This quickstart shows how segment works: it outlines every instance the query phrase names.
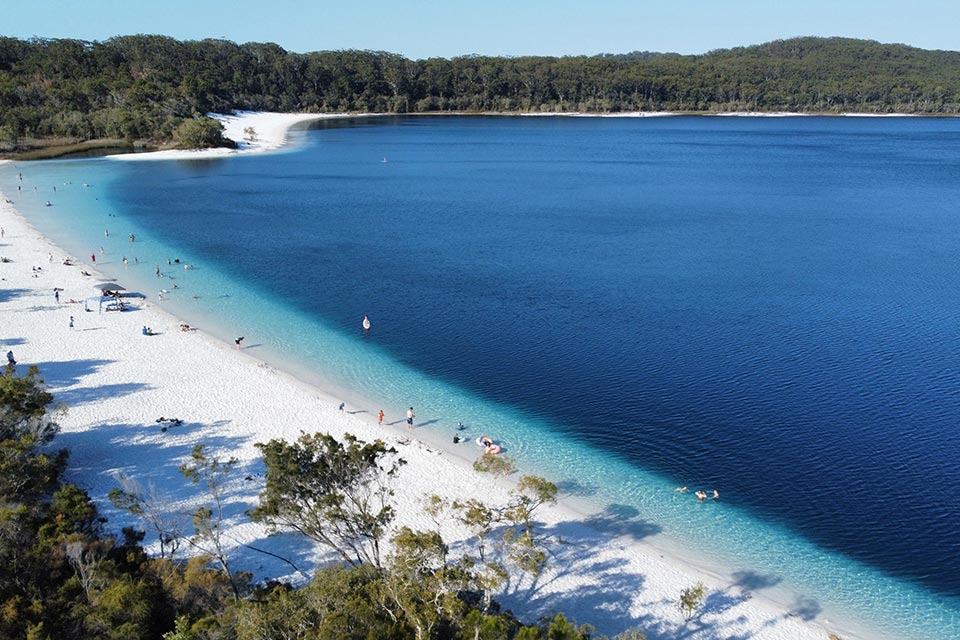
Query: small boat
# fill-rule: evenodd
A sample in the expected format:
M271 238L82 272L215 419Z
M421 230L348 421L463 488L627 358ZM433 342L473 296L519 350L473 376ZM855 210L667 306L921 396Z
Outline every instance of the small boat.
M383 163L387 163L388 161L386 157L383 157L382 162Z
M371 324L367 315L365 315L363 319L362 324L364 331L369 331Z

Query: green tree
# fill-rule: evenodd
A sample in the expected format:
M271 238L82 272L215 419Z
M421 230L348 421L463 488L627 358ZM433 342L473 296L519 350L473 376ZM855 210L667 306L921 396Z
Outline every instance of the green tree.
M677 603L678 608L682 611L686 620L690 620L702 604L705 594L705 586L701 583L697 583L695 586L683 589Z
M173 132L173 141L177 149L197 149L217 147L235 148L235 143L223 136L223 125L210 117L200 117L184 121Z
M396 450L379 440L372 443L364 443L351 434L345 434L343 443L326 434L304 434L294 443L278 440L257 444L264 456L266 486L260 497L260 504L251 514L253 519L275 528L291 529L332 548L349 564L355 566L366 562L381 567L380 543L386 529L395 513L388 501L392 495L389 482L404 462L396 456Z

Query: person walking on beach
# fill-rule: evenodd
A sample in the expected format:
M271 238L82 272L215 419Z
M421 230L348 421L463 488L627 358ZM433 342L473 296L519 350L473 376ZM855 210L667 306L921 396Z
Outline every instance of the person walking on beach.
M378 418L378 426L382 426L383 419L385 414L384 413L382 409L379 411Z
M244 337L242 336L235 339L235 343L238 350L241 348L241 344L244 339Z
M58 305L60 302L59 290L57 289L54 290L55 296L55 300Z
M74 317L71 315L69 318L69 327L72 331L74 329L75 325L74 321Z
M344 402L341 402L339 406L339 410L340 412L344 412L345 404Z
M414 428L414 418L415 416L412 405L407 412L407 422L409 430Z

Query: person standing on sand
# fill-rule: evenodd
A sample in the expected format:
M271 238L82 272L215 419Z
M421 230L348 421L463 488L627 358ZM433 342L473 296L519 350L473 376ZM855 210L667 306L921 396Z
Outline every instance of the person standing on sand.
M378 418L378 426L382 426L383 419L385 414L384 413L382 409L379 411Z
M55 295L55 300L58 305L60 302L59 290L55 289L54 291Z
M71 315L69 318L69 327L72 331L74 329L75 325L74 321L74 317Z
M244 337L242 336L235 339L235 343L238 350L241 348L241 344L244 339Z
M345 403L343 402L341 402L339 406L339 410L340 412L344 412Z
M415 416L412 405L407 412L407 422L409 430L414 428L414 418Z

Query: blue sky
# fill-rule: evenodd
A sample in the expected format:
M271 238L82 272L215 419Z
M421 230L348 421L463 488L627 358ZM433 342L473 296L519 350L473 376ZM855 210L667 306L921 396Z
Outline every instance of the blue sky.
M472 0L374 0L352 1L236 0L11 0L0 14L0 35L19 37L66 37L94 40L139 33L164 34L180 39L224 38L238 42L274 42L293 52L339 49L368 49L395 52L411 58L449 57L474 53L492 55L576 55L644 50L690 54L804 35L853 37L904 43L928 49L960 50L960 3L956 0L721 0Z

